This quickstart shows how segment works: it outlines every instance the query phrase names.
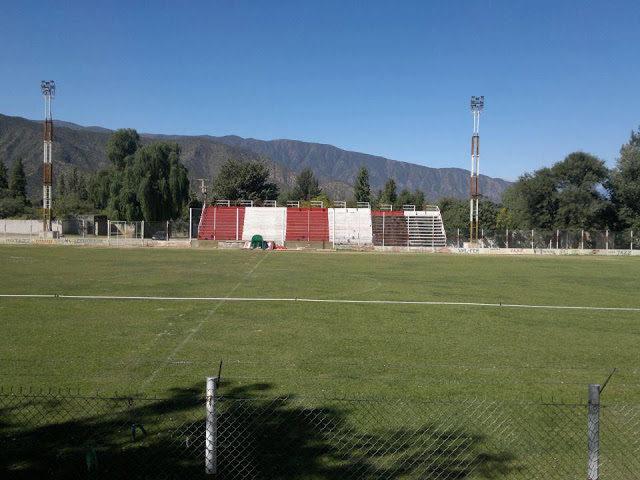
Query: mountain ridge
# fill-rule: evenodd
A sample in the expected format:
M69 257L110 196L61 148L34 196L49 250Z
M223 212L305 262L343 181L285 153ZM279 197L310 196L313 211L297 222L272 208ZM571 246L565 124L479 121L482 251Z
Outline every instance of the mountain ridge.
M454 167L434 168L363 153L344 150L332 145L284 139L262 140L231 135L224 136L200 135L191 136L164 134L140 133L142 142L171 141L178 143L182 150L181 159L190 172L190 178L215 178L222 163L231 157L241 161L262 161L271 169L271 179L284 189L294 188L296 175L304 168L311 168L325 190L332 198L343 199L353 195L353 186L359 167L364 166L369 170L372 193L382 188L388 178L394 178L399 191L404 188L413 191L417 189L424 191L427 198L433 201L445 196L469 198L469 170ZM109 164L106 152L106 143L112 130L97 126L85 127L68 121L54 120L54 143L53 148L54 174L70 172L74 166L87 175ZM42 163L42 121L0 115L0 154L9 169L16 156L24 157L30 195L36 195L41 187ZM480 175L480 193L498 202L503 191L511 182L501 179Z

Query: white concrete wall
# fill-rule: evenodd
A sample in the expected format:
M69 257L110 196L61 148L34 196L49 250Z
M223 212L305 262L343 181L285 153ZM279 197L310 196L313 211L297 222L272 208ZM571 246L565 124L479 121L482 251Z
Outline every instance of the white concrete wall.
M373 243L371 209L355 208L328 208L329 218L329 225L330 241L339 244L345 244L364 245Z
M38 233L42 231L42 220L16 220L0 219L0 235L7 234L38 235ZM62 233L62 224L58 221L52 221L52 230Z
M286 207L246 207L245 212L242 240L249 242L254 235L261 235L265 241L273 241L280 245L284 244L284 238L286 231Z

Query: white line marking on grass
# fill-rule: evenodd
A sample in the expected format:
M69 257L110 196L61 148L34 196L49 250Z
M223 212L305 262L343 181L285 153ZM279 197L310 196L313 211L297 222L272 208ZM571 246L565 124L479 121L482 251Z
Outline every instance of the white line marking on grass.
M584 306L541 305L525 304L490 303L474 302L421 301L383 300L358 300L336 299L288 298L232 297L179 297L157 296L110 296L88 295L47 295L25 294L0 294L0 298L4 297L27 298L52 298L75 299L118 300L147 300L170 301L200 301L229 302L295 302L318 303L367 304L408 305L431 306L469 306L544 309L575 310L608 311L623 311L640 312L640 307L618 307ZM239 282L228 295L231 295L243 282ZM261 262L260 261L246 277L250 276Z
M238 288L241 284L253 274L258 267L267 257L270 253L269 250L256 264L229 292L226 297L218 299L218 303L209 313L187 336L179 345L177 345L171 353L157 369L142 383L142 387L145 387L154 380L157 375L168 365L170 364L175 356L186 344L190 342L195 335L200 331L204 324L208 322L213 316L217 310Z

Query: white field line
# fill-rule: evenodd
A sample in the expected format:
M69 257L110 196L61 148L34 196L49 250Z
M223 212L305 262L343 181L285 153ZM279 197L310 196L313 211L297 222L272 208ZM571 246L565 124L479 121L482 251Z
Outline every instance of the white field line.
M77 299L112 300L146 300L169 301L206 301L221 302L214 308L217 309L224 302L295 302L318 303L351 304L365 304L411 305L432 306L467 306L545 309L607 311L623 311L640 312L640 307L618 307L584 306L543 305L527 304L490 303L474 302L419 301L385 300L359 300L337 299L289 298L232 297L229 296L243 283L239 282L226 297L180 297L158 296L112 296L90 295L56 295L18 294L0 294L0 298L4 297L17 298L54 298ZM247 277L252 274L260 263L259 261L252 271L248 273Z
M157 375L168 365L170 364L178 352L200 331L204 324L208 322L223 303L226 300L236 291L241 284L253 274L258 267L267 257L270 253L269 250L256 264L229 292L226 297L220 298L219 297L218 302L205 318L199 322L197 326L188 334L181 343L177 345L171 353L158 368L154 370L152 374L142 383L142 387L145 387L154 380Z

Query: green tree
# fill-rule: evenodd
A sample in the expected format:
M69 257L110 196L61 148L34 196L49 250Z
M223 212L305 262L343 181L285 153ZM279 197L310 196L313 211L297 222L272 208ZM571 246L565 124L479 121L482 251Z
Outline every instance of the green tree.
M26 189L27 183L23 160L20 156L15 163L12 171L11 180L9 187L10 193L11 196L26 203Z
M562 229L575 228L605 228L609 222L609 202L603 192L603 185L608 182L609 173L604 161L592 155L582 152L574 152L566 157L563 161L555 164L552 168L552 173L556 179L556 192L558 203L554 227Z
M2 160L0 158L0 198L2 198L7 190L8 190L8 174L6 166Z
M107 143L107 154L111 162L117 169L122 170L125 166L127 159L133 156L137 150L141 147L140 137L135 129L120 129L112 133Z
M9 196L4 197L6 198L0 198L0 218L9 218L19 216L23 214L25 210L24 202L16 198Z
M412 193L407 189L405 187L397 197L394 203L395 208L401 209L404 205L414 205L416 208L416 210L422 210L426 202L424 191L418 190Z
M389 178L385 184L384 188L381 193L379 202L382 204L388 204L395 205L397 198L397 191L396 193L397 186L395 181L393 178Z
M57 193L59 198L63 197L65 196L67 192L65 178L64 174L61 173L58 177Z
M359 171L355 181L354 190L354 195L357 202L371 202L371 195L369 177L369 172L363 165Z
M180 149L177 144L162 142L141 146L137 132L132 129L121 129L113 133L107 144L107 150L112 165L97 172L91 177L87 189L83 176L76 172L75 197L79 202L87 198L98 208L105 210L110 218L130 221L143 220L151 221L172 219L180 216L189 201L189 182L186 168L179 160Z
M632 131L630 141L622 146L620 152L620 156L616 161L616 167L611 171L610 180L607 185L607 188L610 193L612 203L617 213L618 228L630 228L635 232L640 231L640 127L637 133Z
M111 195L111 185L113 178L116 174L115 169L107 168L99 171L90 177L88 188L88 197L89 199L97 209L102 210L106 209Z
M591 228L600 229L606 227L612 220L612 207L604 192L604 185L608 183L608 171L603 161L592 155L582 152L574 152L550 168L543 168L531 174L527 173L520 177L516 183L505 190L502 197L502 201L516 228L525 229L570 229Z
M269 199L277 199L279 191L277 185L269 181L270 172L268 167L259 162L248 162L244 163L233 159L230 159L222 165L218 175L213 183L212 189L214 198L221 199L236 200L243 199L257 201L261 201Z
M452 197L442 197L438 202L439 207L444 225L449 239L455 239L459 229L462 238L468 238L470 225L469 214L469 200L464 200Z
M322 191L319 186L319 182L310 168L306 168L301 171L296 180L296 185L293 191L293 197L300 200L309 201L313 198L319 195Z

